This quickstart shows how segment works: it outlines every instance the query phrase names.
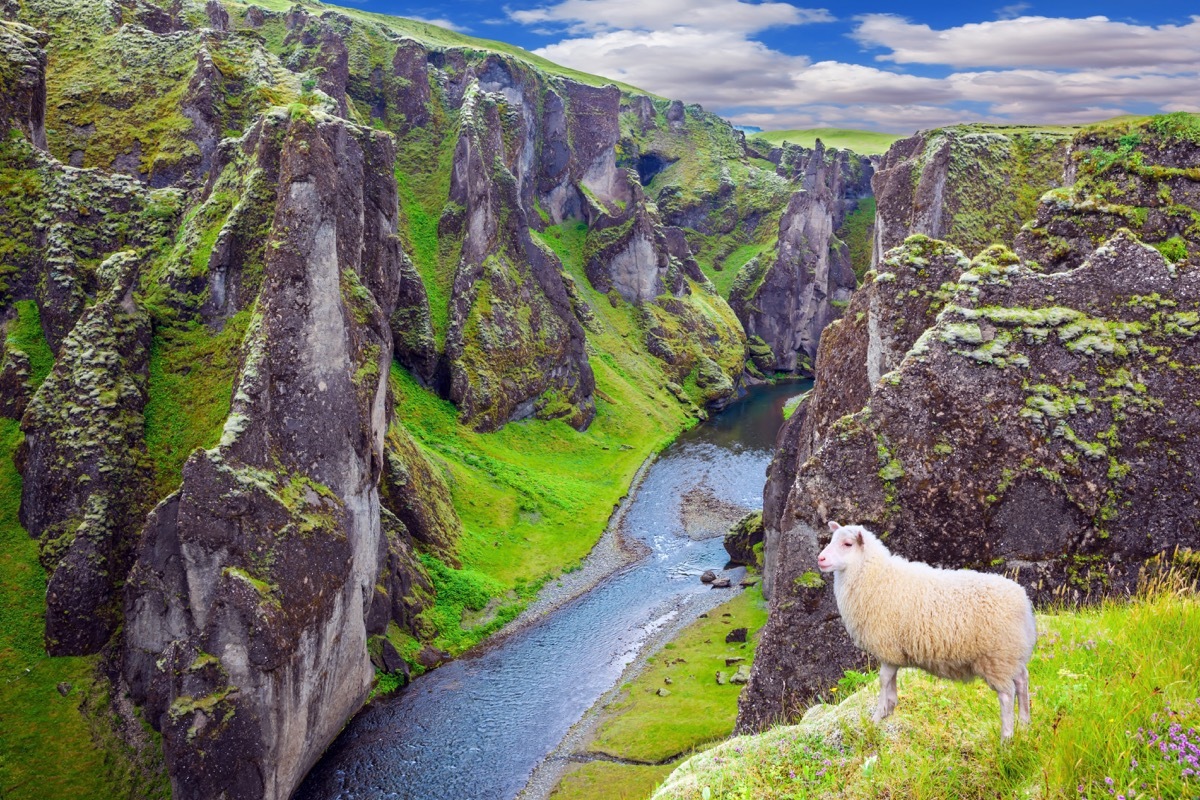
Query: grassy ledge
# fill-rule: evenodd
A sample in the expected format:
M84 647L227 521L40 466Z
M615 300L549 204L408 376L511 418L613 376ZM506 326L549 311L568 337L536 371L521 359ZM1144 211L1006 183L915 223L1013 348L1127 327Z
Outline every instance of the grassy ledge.
M47 798L113 798L137 796L170 796L164 780L147 786L144 769L135 766L106 723L108 697L94 678L97 657L48 657L43 650L46 576L38 560L37 545L17 520L22 481L11 458L24 437L16 421L0 417L0 796L6 800L43 800Z
M813 148L818 137L827 148L845 149L864 155L881 155L896 141L902 139L905 135L864 130L829 128L816 128L812 129L771 131L753 134L750 139L761 139L773 146L780 146L785 142L809 148Z
M566 773L551 797L555 800L617 800L646 797L674 768L682 758L728 736L733 731L741 686L727 682L741 665L752 666L757 632L767 620L766 605L758 585L740 593L694 622L647 660L645 667L602 712L602 720L588 749L602 759L579 764ZM725 637L730 629L748 627L748 643L725 643ZM716 673L725 673L727 683L717 684ZM728 666L726 659L743 658L741 662ZM666 689L670 694L660 697L658 689Z
M1200 651L1200 609L1194 589L1164 582L1131 602L1110 601L1092 609L1038 616L1039 644L1030 665L1033 722L1006 745L1000 743L996 695L980 682L961 684L935 679L911 669L901 673L899 706L894 716L879 726L868 721L878 691L875 681L837 706L817 705L798 726L780 727L761 735L735 738L688 761L654 795L655 800L674 798L875 798L977 798L1020 797L1146 800L1200 796L1200 778L1189 759L1200 755L1200 679L1195 654Z

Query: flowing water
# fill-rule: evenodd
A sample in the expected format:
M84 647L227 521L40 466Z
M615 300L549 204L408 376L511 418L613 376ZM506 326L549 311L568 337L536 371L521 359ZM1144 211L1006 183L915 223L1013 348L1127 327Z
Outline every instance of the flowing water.
M810 386L799 382L756 388L709 421L681 435L650 468L627 510L625 533L645 543L651 554L527 629L415 679L402 693L371 705L352 720L298 790L298 800L405 798L413 800L508 800L523 788L534 768L603 693L610 689L656 630L681 616L690 619L730 596L728 591L711 589L697 579L705 569L720 569L727 561L720 537L696 542L683 535L679 498L694 487L706 484L717 498L753 509L761 508L762 488L785 401Z

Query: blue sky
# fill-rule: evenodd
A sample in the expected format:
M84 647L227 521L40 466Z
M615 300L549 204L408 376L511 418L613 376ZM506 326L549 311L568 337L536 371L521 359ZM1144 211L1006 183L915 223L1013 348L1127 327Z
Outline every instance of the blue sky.
M1184 110L1200 112L1200 4L1180 2L1121 2L916 3L903 0L822 5L765 0L561 0L467 0L443 4L411 0L339 0L342 5L434 21L473 35L517 44L564 65L624 81L659 94L701 104L735 122L770 129L825 126L857 127L900 132L964 121L1067 123L1097 120L1120 114Z

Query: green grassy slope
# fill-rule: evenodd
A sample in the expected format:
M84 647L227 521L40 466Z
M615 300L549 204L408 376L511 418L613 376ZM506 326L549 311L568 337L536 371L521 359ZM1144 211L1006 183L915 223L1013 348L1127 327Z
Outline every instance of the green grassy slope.
M863 130L830 128L814 128L809 129L770 131L754 134L748 138L764 140L772 146L779 146L787 142L809 148L814 147L816 139L820 139L826 147L845 149L864 155L882 154L896 141L905 135Z
M642 673L623 687L620 697L602 711L604 717L589 750L603 756L622 760L620 764L603 760L589 761L569 770L552 795L555 800L615 800L647 796L684 756L731 734L736 718L740 685L716 683L717 671L733 676L738 665L726 665L726 658L743 658L742 664L752 665L757 632L766 621L766 605L757 586L744 591L683 630L648 661ZM737 627L749 628L747 644L725 643L726 633ZM664 697L656 692L662 687L671 693Z
M1200 795L1200 779L1186 759L1200 755L1200 674L1195 655L1200 649L1200 604L1193 589L1162 584L1134 602L1109 601L1096 608L1039 617L1039 644L1030 665L1033 722L1006 745L1000 743L996 695L982 683L958 684L906 669L900 676L900 703L894 716L879 726L868 721L878 691L875 681L837 706L816 706L800 725L777 728L760 736L736 738L695 758L676 771L654 798L754 798L840 797L971 798L1022 797L1061 798L1180 798Z
M556 64L519 47L507 43L470 36L426 23L398 16L364 11L349 4L343 5L315 2L311 0L254 0L253 4L272 10L285 12L297 4L319 14L330 9L356 20L375 22L397 33L436 47L449 48L460 48L505 54L519 58L547 74L557 75L595 86L614 84L626 91L642 94L650 94L635 87L610 79L575 70ZM239 1L232 2L225 3L232 7L248 5Z
M663 448L696 419L698 393L693 375L680 389L693 403L684 406L666 387L671 380L663 362L647 351L639 310L596 291L586 280L582 261L587 229L582 223L566 223L541 233L541 241L557 253L594 315L588 331L589 359L596 377L596 418L586 432L578 432L564 422L532 419L511 423L495 433L480 434L459 423L457 408L419 385L408 372L397 366L392 370L397 419L448 479L454 506L464 525L464 534L459 543L460 571L437 563L431 574L438 592L436 607L426 615L438 632L437 645L457 655L511 619L545 581L578 564L599 538L613 509L647 455Z

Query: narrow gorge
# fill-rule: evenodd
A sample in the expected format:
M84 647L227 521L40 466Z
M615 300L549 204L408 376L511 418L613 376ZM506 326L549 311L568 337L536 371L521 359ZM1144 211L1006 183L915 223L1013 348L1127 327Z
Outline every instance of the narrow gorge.
M949 568L1002 572L1018 579L1041 608L1139 592L1149 572L1171 564L1187 572L1200 545L1200 118L1185 112L1058 126L962 124L899 137L880 155L832 145L817 138L810 148L736 128L712 112L432 24L303 0L0 0L0 797L351 798L387 791L421 797L548 797L572 763L622 759L562 744L620 704L613 700L676 636L739 594L740 567L726 565L727 595L699 582L730 552L766 602L763 630L727 641L738 734L793 722L870 666L846 635L830 585L814 570L829 519L876 530L893 552ZM709 763L684 759L730 733L706 733L661 761L629 761L660 770L682 764L661 797L697 797Z
M761 147L704 109L658 98L421 23L301 3L32 0L6 4L3 28L3 311L7 334L0 373L19 524L38 546L19 567L36 606L38 570L45 569L44 648L78 678L67 690L88 712L76 728L107 729L108 771L138 795L166 791L176 797L287 797L380 680L393 687L465 651L513 618L543 583L584 558L642 460L751 385L779 372L808 373L821 327L840 313L857 281L850 248L836 234L870 189L871 160L843 151ZM54 696L50 684L31 686L33 715ZM35 665L42 645L28 642L20 656ZM24 741L38 746L34 719Z

